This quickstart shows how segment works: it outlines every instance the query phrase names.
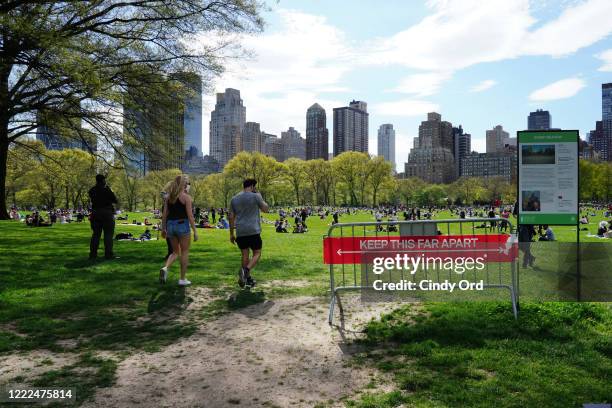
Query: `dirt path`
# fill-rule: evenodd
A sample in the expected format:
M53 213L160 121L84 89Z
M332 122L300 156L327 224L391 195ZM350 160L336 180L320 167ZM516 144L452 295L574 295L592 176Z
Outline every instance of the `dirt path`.
M98 390L95 400L83 405L87 407L223 407L232 406L255 407L311 407L318 403L353 395L371 381L377 374L367 369L348 367L347 363L353 354L358 351L356 345L350 345L351 340L360 335L356 329L364 322L390 308L390 305L360 304L358 297L342 296L349 326L343 330L330 328L327 322L327 304L318 298L305 297L268 301L224 315L217 319L203 324L196 334L172 345L157 353L138 353L121 362L117 372L117 384L111 388Z

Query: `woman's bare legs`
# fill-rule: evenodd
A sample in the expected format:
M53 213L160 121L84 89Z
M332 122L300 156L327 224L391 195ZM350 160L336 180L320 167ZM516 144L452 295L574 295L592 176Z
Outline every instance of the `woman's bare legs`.
M180 266L181 264L180 279L185 280L189 259L189 251L191 239L191 234L187 234L182 236L178 239L178 246L180 246Z
M165 265L166 268L168 268L173 264L176 259L180 257L181 254L179 244L179 238L172 236L170 238L173 250L173 251L167 259Z

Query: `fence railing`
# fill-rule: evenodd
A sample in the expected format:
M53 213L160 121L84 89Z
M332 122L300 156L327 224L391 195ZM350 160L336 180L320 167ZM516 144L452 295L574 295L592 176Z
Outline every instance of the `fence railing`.
M470 251L489 251L496 252L510 249L516 254L516 232L511 221L503 218L469 218L463 219L396 221L341 223L331 225L324 241L326 254L342 255L341 242L357 244L358 241L371 239L376 240L397 240L414 237L442 238L452 236L460 236L482 242L481 247ZM341 291L365 290L374 290L368 281L371 267L367 258L350 262L329 262L331 298L329 308L329 325L333 324L334 311L337 299L341 315L343 313L339 296ZM485 289L505 289L509 291L514 317L518 318L518 282L516 268L516 256L507 256L505 262L484 262L484 269L476 273L466 273L460 278L474 282L482 282ZM447 271L422 271L427 279L441 279ZM506 248L496 241L491 241L492 236L507 235ZM430 255L434 252L419 248L420 255ZM360 251L343 251L347 253ZM415 251L398 251L402 252L417 252ZM328 238L341 238L336 240Z

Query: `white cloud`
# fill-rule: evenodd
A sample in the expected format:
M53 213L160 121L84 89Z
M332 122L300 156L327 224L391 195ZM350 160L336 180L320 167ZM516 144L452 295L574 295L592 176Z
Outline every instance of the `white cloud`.
M411 75L402 79L397 87L390 89L390 91L417 95L420 97L433 95L433 94L437 93L443 83L451 78L452 74L449 72L432 72L428 73L420 73Z
M599 68L598 67L598 71L608 72L612 72L612 49L608 49L596 55L597 58L602 60L603 61L603 65Z
M498 83L494 80L488 79L489 80L484 80L470 89L470 92L481 92L491 88L492 87Z
M421 116L429 112L437 111L439 109L439 105L430 101L410 99L405 99L396 101L371 104L371 112L378 115L399 116L404 116L408 117L413 116Z
M528 55L563 56L573 53L604 38L612 32L612 0L589 0L578 3L569 2L557 19L545 23L536 29L531 29L537 21L531 14L532 6L528 0L491 0L487 1L475 0L452 1L444 0L428 1L433 12L418 23L388 38L383 38L369 44L369 51L365 52L364 59L371 64L397 64L418 69L438 71L442 70L453 71L480 63L499 61Z
M427 16L418 23L388 38L380 40L377 44L371 44L378 49L373 51L370 59L372 63L397 64L425 70L457 70L480 62L493 61L515 56L524 34L534 21L529 13L528 0L493 0L484 2L479 0L467 0L465 1L433 1L428 3L434 12Z
M568 98L577 94L580 90L586 86L585 81L579 78L567 78L552 83L534 91L529 95L529 99L533 101L548 101Z
M413 140L416 135L410 135L402 133L396 133L396 154L397 172L404 172L404 164L407 160L409 153L413 146Z
M347 101L338 101L329 98L326 93L345 92L349 90L340 84L343 75L353 68L354 54L343 32L327 23L326 18L295 11L281 9L277 11L281 20L281 24L277 31L241 38L242 45L253 53L254 57L246 61L230 62L226 72L215 84L215 92L223 92L225 88L239 89L247 111L247 120L261 123L262 130L277 134L293 125L304 137L306 109L316 102L322 105L330 115L333 107L346 105ZM210 111L214 109L216 96L207 94L204 98L203 117L205 121L210 119ZM204 150L208 151L208 131L204 131Z
M589 0L577 4L573 4L565 9L558 18L527 34L523 40L522 54L533 55L547 55L558 57L571 54L604 38L612 32L612 0Z
M241 43L255 54L253 60L230 64L228 71L216 84L216 92L222 92L226 86L239 89L247 107L247 120L260 122L265 130L277 133L291 125L304 132L306 108L316 101L322 104L331 116L331 108L344 105L352 98L365 97L357 94L348 95L358 90L343 81L349 71L384 65L396 65L420 71L404 77L391 91L411 95L410 99L377 103L371 110L377 114L410 116L421 115L438 108L437 104L422 99L437 93L443 84L458 70L481 63L506 60L528 55L566 56L603 39L612 32L612 0L566 1L554 6L562 10L556 19L539 23L534 16L538 13L535 2L528 0L428 0L429 14L417 23L391 36L356 43L324 17L293 10L279 9L275 11L280 16L280 24L272 31L242 38ZM532 94L530 99L566 97L579 91L578 78L568 83L552 84ZM612 70L609 50L597 56L605 61L600 70ZM204 118L208 120L210 111L214 106L214 96L206 96ZM493 85L487 80L472 87L473 92L482 91ZM347 93L346 100L337 101L329 93ZM205 137L205 151L209 147ZM541 6L550 10L553 6Z

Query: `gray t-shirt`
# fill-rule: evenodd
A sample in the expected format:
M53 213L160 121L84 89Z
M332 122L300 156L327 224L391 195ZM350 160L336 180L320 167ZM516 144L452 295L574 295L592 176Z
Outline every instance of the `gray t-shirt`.
M259 193L245 192L243 191L232 198L230 205L231 211L235 216L236 234L237 237L247 236L259 234L261 233L260 215L260 206L264 204L263 198Z

